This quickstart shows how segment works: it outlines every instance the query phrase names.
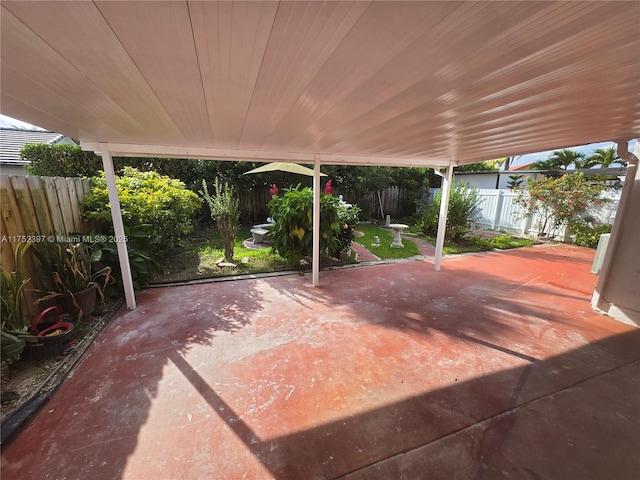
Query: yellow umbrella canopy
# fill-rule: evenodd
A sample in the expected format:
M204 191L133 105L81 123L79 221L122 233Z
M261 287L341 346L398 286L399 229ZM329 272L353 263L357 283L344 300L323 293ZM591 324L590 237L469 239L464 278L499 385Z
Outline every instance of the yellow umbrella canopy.
M314 170L295 163L279 162L272 162L256 168L244 173L243 175L272 172L284 172L298 174L308 176L314 176ZM328 176L325 174L320 172L320 176Z

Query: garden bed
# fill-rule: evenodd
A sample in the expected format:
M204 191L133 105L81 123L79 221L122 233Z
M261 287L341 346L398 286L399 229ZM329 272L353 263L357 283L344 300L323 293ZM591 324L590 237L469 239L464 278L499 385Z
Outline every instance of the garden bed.
M3 402L1 408L2 434L2 443L25 420L31 416L53 393L79 360L95 338L99 334L122 304L122 299L109 302L103 313L74 323L76 345L64 355L53 358L38 360L21 360L9 366L2 364L2 390ZM16 396L13 400L3 401L7 398Z

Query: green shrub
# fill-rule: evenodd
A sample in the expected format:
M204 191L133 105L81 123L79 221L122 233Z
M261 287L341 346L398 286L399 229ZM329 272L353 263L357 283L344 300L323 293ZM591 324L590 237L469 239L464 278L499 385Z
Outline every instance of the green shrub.
M477 189L468 187L468 184L457 184L451 189L448 210L445 238L449 240L454 240L460 238L468 229L468 225L469 221L475 219L478 215L480 210L479 205L480 200L478 196ZM440 208L442 197L440 190L418 223L420 230L427 235L432 236L437 236Z
M272 247L278 254L292 265L296 265L304 258L312 255L313 244L312 240L313 210L313 191L309 188L301 189L299 185L292 188L285 189L282 196L275 195L269 203L270 213L276 224L269 229L269 237L272 242ZM338 255L341 249L350 246L354 233L353 229L357 221L359 211L358 207L346 208L335 195L321 195L320 204L320 253L334 256Z
M127 240L127 249L133 285L136 290L148 284L155 274L161 274L163 270L161 264L153 258L154 246L142 226L129 227L125 225L124 229ZM108 286L105 294L106 298L117 292L119 295L123 291L122 276L116 242L112 241L108 236L96 234L84 235L101 241L95 241L95 249L102 252L94 267L99 270L109 265L112 270L113 284Z
M340 231L334 251L330 252L333 256L338 256L340 251L348 249L351 245L355 237L355 228L359 222L359 216L361 212L360 208L356 205L347 206L343 203L339 202L337 208L337 214L340 227Z
M533 245L536 243L534 240L522 238L514 237L510 235L503 235L489 239L483 239L475 237L470 237L469 242L484 249L503 249L501 250L523 247L528 247Z
M27 168L29 175L46 176L77 177L85 176L90 177L96 175L98 171L102 168L102 160L92 152L83 151L79 145L67 144L53 144L39 143L37 144L27 144L23 146L20 153L23 160L31 161Z
M575 244L581 246L592 248L596 248L598 244L599 239L602 234L610 233L612 228L611 224L603 224L595 225L592 220L588 219L580 221L572 222L570 228L571 233L575 235Z
M540 237L553 237L561 227L570 225L574 221L578 221L590 205L603 204L607 199L600 199L600 194L605 185L594 183L588 179L581 172L576 174L567 174L557 178L550 177L541 179L527 179L527 189L517 189L518 195L515 202L523 208L525 217L538 216L537 226Z
M201 206L201 200L196 194L186 189L184 183L153 172L142 172L130 167L124 167L122 174L116 178L116 182L124 224L128 227L140 227L147 235L156 249L164 249L175 245L180 237L191 232L193 228L193 221ZM95 221L108 228L112 228L112 221L106 181L103 171L99 176L92 178L92 188L81 204L84 218Z

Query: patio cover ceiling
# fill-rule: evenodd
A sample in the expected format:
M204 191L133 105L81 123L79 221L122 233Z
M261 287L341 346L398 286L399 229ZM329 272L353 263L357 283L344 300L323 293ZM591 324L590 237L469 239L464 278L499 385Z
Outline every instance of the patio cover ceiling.
M143 155L253 160L318 161L331 164L411 165L426 166L458 164L600 141L626 140L640 136L640 2L210 2L188 1L158 2L28 2L1 1L1 112L80 140L86 148L105 148L115 155Z

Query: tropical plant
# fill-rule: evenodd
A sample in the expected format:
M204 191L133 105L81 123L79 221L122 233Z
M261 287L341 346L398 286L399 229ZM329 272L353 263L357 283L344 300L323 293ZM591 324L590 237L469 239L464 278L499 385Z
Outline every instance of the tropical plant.
M9 330L3 321L0 330L0 359L8 364L11 364L19 359L24 349L27 342L32 343L36 343L37 339L34 335L28 334L26 326L17 331Z
M25 253L29 250L31 243L21 243L16 246L14 257L14 271L10 272L0 266L0 290L2 321L0 329L0 359L9 364L19 359L27 342L36 342L37 338L28 333L25 323L23 307L23 295L25 286L30 282L30 278L24 278L22 266Z
M575 244L589 248L596 248L598 244L601 234L610 233L612 228L611 224L604 223L602 224L598 223L594 217L590 216L586 216L576 220L572 220L569 226L571 232L575 237Z
M468 229L468 223L478 217L480 210L480 199L476 188L469 188L468 183L461 183L456 185L451 189L449 201L445 234L445 239L452 240L460 238ZM418 223L418 228L428 235L433 236L437 235L442 195L440 190L436 195L433 201L427 208Z
M337 257L340 251L347 250L351 245L355 237L355 228L359 222L360 208L356 205L345 204L344 202L339 202L336 211L341 228L338 236L337 243L333 250L330 254Z
M195 193L188 190L182 182L154 172L143 172L130 167L124 167L123 172L115 179L124 223L128 227L140 226L150 238L159 254L162 250L175 245L180 237L191 232L193 228L193 221L201 206L201 200ZM81 203L84 219L97 221L107 232L113 228L106 179L102 171L100 175L92 178L92 190Z
M62 243L46 242L34 244L34 253L44 271L50 275L43 278L46 285L45 295L37 301L44 302L67 294L79 312L77 317L82 319L83 313L76 300L76 295L80 292L94 286L103 303L104 299L103 291L112 281L111 266L104 266L97 270L94 268L94 264L100 261L102 253L100 249L85 243L62 242Z
M276 223L269 229L269 237L272 242L272 247L278 254L292 265L297 265L303 258L311 256L312 252L313 208L313 191L309 188L302 188L298 186L285 189L282 196L275 195L269 203L270 214ZM340 250L351 243L359 210L357 207L341 205L339 198L333 195L322 195L320 199L320 253L327 255L338 255Z
M482 162L476 163L467 164L455 167L455 172L466 172L485 171L489 171L498 170L503 163L508 159L506 158L500 158L498 159L490 160Z
M523 175L510 175L508 178L510 179L507 184L508 189L515 189L519 187L524 183L523 179L522 181Z
M599 148L594 150L586 159L582 167L583 168L592 168L599 165L603 168L609 168L613 163L618 163L623 166L625 166L627 162L617 156L617 152L615 147L604 148L606 149Z
M516 202L523 207L524 217L531 217L538 214L538 236L543 237L552 237L560 227L565 226L582 215L589 205L604 202L600 198L600 192L604 189L603 185L586 181L582 173L564 175L558 178L528 179L527 184L527 189L519 190Z
M14 271L10 272L0 265L0 286L3 323L9 331L21 331L25 325L23 310L23 294L25 286L30 282L30 278L24 278L22 266L24 256L31 246L31 243L19 243L15 249L14 260Z
M163 270L161 264L151 255L155 248L142 226L124 226L125 235L127 240L127 250L134 289L138 290L149 283L155 274L161 274ZM91 234L85 236L97 239L91 247L101 251L101 255L93 264L95 270L99 271L108 266L112 268L111 275L114 283L106 288L105 296L109 297L113 292L123 292L122 278L117 243L105 235Z
M580 168L582 162L585 157L585 154L569 149L564 149L562 150L554 151L548 159L536 162L531 167L532 169L547 170L568 169L569 166L573 165L577 168Z
M232 262L234 253L234 242L239 222L240 214L239 202L234 189L228 182L221 183L218 177L216 177L213 185L214 189L214 195L210 196L205 180L202 180L202 189L201 194L210 208L211 216L215 221L223 240L225 261Z

